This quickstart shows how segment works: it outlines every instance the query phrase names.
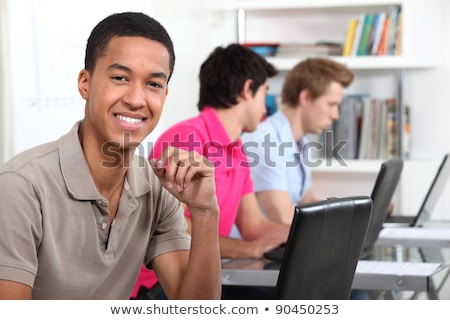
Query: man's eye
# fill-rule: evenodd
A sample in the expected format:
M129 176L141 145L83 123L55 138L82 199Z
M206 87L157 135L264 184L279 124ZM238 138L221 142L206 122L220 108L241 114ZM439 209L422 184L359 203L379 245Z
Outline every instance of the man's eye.
M149 84L147 85L158 88L163 88L163 86L159 83L151 81L147 83Z
M114 79L114 80L122 82L122 81L126 81L126 78L122 76L116 75L118 76L113 76L112 79Z

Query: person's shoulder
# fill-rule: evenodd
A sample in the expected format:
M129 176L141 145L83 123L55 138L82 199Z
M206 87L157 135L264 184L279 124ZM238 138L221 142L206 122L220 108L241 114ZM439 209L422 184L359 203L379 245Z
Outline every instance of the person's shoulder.
M51 159L57 159L58 144L55 140L29 149L21 152L14 156L3 165L0 169L0 173L17 171L31 166L35 168L43 167L53 165Z
M192 132L199 132L203 131L203 123L202 119L199 114L197 116L177 122L168 128L159 136L157 140L159 141L163 139L167 140L167 138L171 138L176 134L182 134Z
M205 140L207 130L203 121L199 115L195 117L181 121L173 125L163 132L152 144L150 155L150 157L158 157L164 149L170 145L183 149L197 149L200 147L201 141Z
M272 134L275 130L273 122L271 118L267 118L261 122L255 130L251 132L244 132L241 138L243 142L258 141L263 141L265 136L268 134Z

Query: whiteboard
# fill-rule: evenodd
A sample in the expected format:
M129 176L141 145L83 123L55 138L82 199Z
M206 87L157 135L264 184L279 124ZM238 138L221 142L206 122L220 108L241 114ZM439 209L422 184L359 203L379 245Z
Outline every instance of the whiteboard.
M100 1L86 0L68 1L46 0L6 0L7 4L11 93L12 138L13 155L36 145L57 139L70 130L74 123L84 117L84 102L78 93L77 84L78 73L84 66L84 53L86 41L92 29L100 20L113 13L125 11L138 11L153 15L155 3L151 0L114 0Z

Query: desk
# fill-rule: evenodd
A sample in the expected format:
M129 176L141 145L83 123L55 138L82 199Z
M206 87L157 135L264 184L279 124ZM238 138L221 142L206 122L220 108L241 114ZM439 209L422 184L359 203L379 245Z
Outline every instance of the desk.
M393 227L391 228L384 228L382 229L376 242L376 246L382 246L399 245L409 247L432 248L441 248L450 247L450 228L406 227Z
M355 289L391 291L393 290L418 291L428 292L430 299L437 299L431 278L445 268L442 264L438 263L405 262L385 261L369 261L364 260L358 262L352 288ZM279 270L276 268L280 265L261 259L236 259L232 260L224 260L222 264L222 285L263 286L276 286Z
M429 248L450 248L450 221L440 221L430 220L422 223L423 226L411 227L406 226L404 227L383 227L379 234L376 244L378 246L391 246L400 245L404 247Z

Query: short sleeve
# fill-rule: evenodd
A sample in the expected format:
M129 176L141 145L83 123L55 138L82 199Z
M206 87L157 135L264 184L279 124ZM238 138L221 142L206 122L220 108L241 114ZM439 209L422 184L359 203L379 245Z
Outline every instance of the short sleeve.
M0 224L1 228L0 237L0 279L4 279L23 283L32 287L37 270L38 261L37 256L42 234L42 219L39 200L33 183L16 173L8 172L0 174L0 184L2 187L0 190L0 201L1 205L0 214Z
M190 250L190 236L187 232L187 224L184 215L184 211L181 203L166 190L162 187L158 200L152 200L158 202L161 207L159 211L162 213L159 219L146 254L146 264L148 264L154 257L167 252L181 250Z

